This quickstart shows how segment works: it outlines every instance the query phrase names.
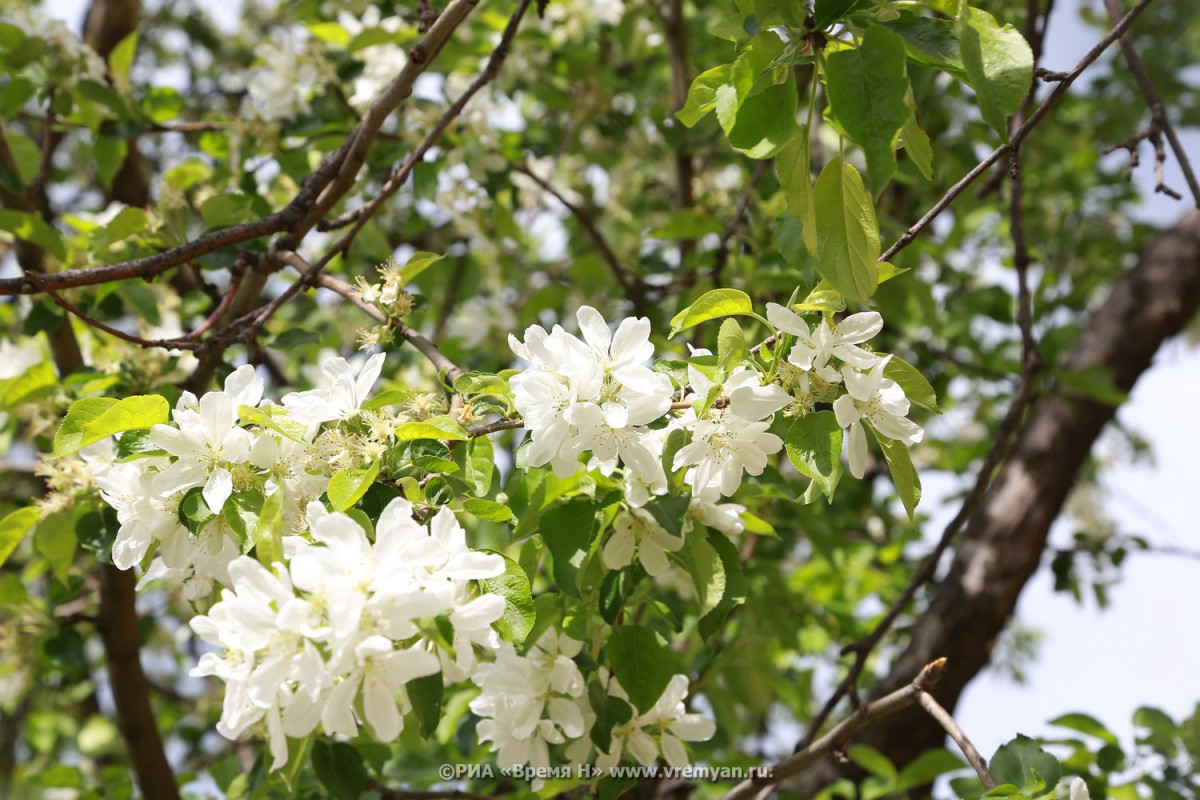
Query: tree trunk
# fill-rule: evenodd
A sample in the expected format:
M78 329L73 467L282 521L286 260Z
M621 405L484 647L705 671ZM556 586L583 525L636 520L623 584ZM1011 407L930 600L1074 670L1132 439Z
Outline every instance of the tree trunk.
M932 588L930 605L912 627L910 642L888 673L870 692L876 699L910 682L925 664L939 657L948 658L947 674L932 694L950 711L954 709L966 685L987 665L997 638L1009 620L1021 592L1041 561L1051 524L1057 516L1095 442L1116 411L1115 407L1059 392L1048 393L1033 405L1008 457L971 518L945 579ZM1127 392L1150 366L1157 349L1182 330L1200 306L1200 211L1191 211L1174 228L1160 234L1133 269L1120 278L1065 357L1063 371L1095 367L1110 369L1115 384ZM945 732L920 707L914 706L875 724L859 738L903 766L924 751L944 744ZM808 797L838 777L854 774L850 766L829 760L798 777L792 786Z

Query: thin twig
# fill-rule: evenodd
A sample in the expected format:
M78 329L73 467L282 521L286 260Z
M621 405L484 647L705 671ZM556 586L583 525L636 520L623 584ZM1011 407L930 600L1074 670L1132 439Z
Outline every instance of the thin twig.
M730 244L741 224L742 219L747 209L754 189L765 173L772 162L768 160L762 160L758 165L746 186L722 235L715 254L711 275L713 286L719 288L722 284L722 275L730 253Z
M226 291L213 311L197 328L185 335L184 339L193 340L197 339L214 326L230 307L235 296L241 284L241 275L237 274L232 278Z
M402 338L425 356L444 377L447 383L452 385L457 378L464 374L464 370L453 362L441 352L433 342L411 327L398 320L389 322L388 318L375 307L362 301L357 295L351 285L337 278L321 272L313 280L314 285L333 291L349 300L381 324L389 324ZM296 256L289 264L305 273L309 268L300 256Z
M292 226L278 244L279 249L295 249L305 234L321 221L353 185L384 122L404 99L411 96L415 82L450 39L453 33L477 5L480 0L451 0L437 20L419 42L409 50L407 61L396 77L373 102L342 147L333 178L328 182L300 220Z
M83 321L90 326L123 340L147 348L180 349L198 349L199 343L184 339L152 340L130 334L108 325L96 319L67 301L44 283L44 276L39 276L29 271L25 271L25 279L48 294L55 304Z
M1121 34L1119 44L1126 62L1151 111L1152 127L1165 134L1177 159L1197 206L1200 207L1200 184L1193 170L1185 150L1167 116L1165 107L1128 35ZM1183 199L1175 192L1167 188L1162 179L1162 166L1165 156L1160 139L1150 136L1156 147L1156 191L1164 192L1178 199ZM1120 16L1120 10L1116 0L1104 0L1111 21L1115 24Z
M459 116L473 96L497 76L507 56L521 21L531 0L521 0L483 71L443 115L418 146L393 173L380 189L376 196L363 206L329 221L318 224L318 229L324 231L337 229L353 223L354 227L335 244L323 258L327 260L337 253L345 251L365 224L378 210L407 180L412 171L455 119Z
M751 797L764 787L775 784L804 770L830 753L840 751L851 738L874 721L897 712L917 702L918 696L933 686L941 679L945 669L945 659L937 659L927 665L911 683L884 697L861 706L817 741L766 769L766 774L741 782L725 796L724 800L738 800Z
M477 428L468 430L467 433L470 438L475 438L488 435L499 431L524 428L524 419L503 419Z
M1049 97L1033 112L1029 118L1012 136L1009 143L1001 145L949 189L937 203L919 220L902 234L880 257L880 262L887 262L897 253L906 247L938 217L969 186L1002 158L1014 151L1050 111L1065 95L1073 83L1085 69L1098 59L1101 54L1128 29L1133 22L1154 0L1140 0L1100 42L1095 46L1063 77Z
M968 761L979 777L985 790L989 791L996 787L996 783L985 760L947 710L940 705L928 692L922 690L917 693L917 701L943 728L959 747Z
M641 289L639 276L623 264L589 215L569 200L548 181L526 165L514 163L512 169L528 177L562 204L577 220L595 244L599 254L621 286L624 293L633 305L638 317L648 315Z

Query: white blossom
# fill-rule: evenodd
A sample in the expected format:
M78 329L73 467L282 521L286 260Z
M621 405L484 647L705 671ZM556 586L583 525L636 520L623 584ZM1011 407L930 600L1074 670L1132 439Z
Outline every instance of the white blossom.
M356 370L342 357L333 356L325 359L321 365L324 385L312 390L285 395L281 400L293 420L311 428L323 422L349 419L358 414L369 395L382 370L385 358L383 353L371 356Z
M863 478L867 454L866 434L860 421L865 419L883 436L911 445L919 443L923 437L923 429L906 418L911 404L901 388L895 381L882 377L888 358L883 358L866 374L847 367L842 370L848 394L838 398L832 405L838 424L848 430L848 454L851 473L857 478Z
M656 761L661 753L671 767L684 768L690 763L683 742L706 741L715 734L715 723L703 714L688 712L683 702L688 692L689 681L686 675L678 674L672 677L662 695L646 713L638 715L635 708L633 720L613 727L610 750L606 753L601 753L596 762L597 767L608 770L620 762L624 751L628 751L640 764L648 766ZM628 702L628 696L617 680L601 669L601 682L608 686L609 693Z
M670 564L666 553L680 550L684 543L683 538L668 533L646 509L635 508L620 512L614 521L612 534L601 552L603 562L609 569L620 569L630 564L635 554L648 574L655 578L669 569Z

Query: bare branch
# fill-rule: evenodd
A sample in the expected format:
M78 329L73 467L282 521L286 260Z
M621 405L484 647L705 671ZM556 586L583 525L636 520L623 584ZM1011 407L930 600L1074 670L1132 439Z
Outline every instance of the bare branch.
M450 125L461 113L472 97L497 76L506 58L521 21L531 0L522 0L510 19L484 70L445 113L421 143L395 171L372 200L365 205L329 221L318 223L318 229L323 231L334 230L356 222L355 228L332 248L326 258L346 249L367 219L374 215L382 204L403 186L414 168Z
M1162 165L1165 160L1165 155L1160 138L1156 135L1160 132L1165 134L1178 161L1197 206L1200 207L1200 184L1193 170L1186 152L1167 116L1165 107L1128 35L1120 35L1119 44L1127 64L1150 108L1153 132L1149 136L1156 149L1156 191L1166 193L1176 199L1183 199L1177 193L1165 186L1162 173ZM1120 17L1120 10L1116 0L1104 0L1111 21L1115 25ZM1131 154L1137 152L1131 148Z
M938 659L928 664L910 684L882 698L861 706L817 741L766 770L768 774L741 782L725 795L724 800L739 800L752 797L763 787L775 784L804 770L827 755L839 750L857 733L875 721L914 704L918 698L941 679L945 669L945 659Z
M991 774L986 761L975 747L950 714L927 692L922 690L917 693L917 701L946 731L959 747L968 761L979 777L985 790L989 791L997 786L995 780Z
M336 174L321 192L312 206L279 243L280 249L290 250L295 248L307 232L318 223L352 186L384 121L402 101L411 95L414 83L444 46L458 26L476 6L480 0L451 0L421 40L410 49L408 60L395 79L371 105L347 141L344 154L338 164ZM522 0L522 6L527 5L529 0Z
M67 301L45 284L44 279L27 270L25 276L32 284L46 292L57 305L83 321L90 326L122 340L148 348L183 349L195 349L199 347L199 343L185 339L161 340L151 340L121 331L96 319Z

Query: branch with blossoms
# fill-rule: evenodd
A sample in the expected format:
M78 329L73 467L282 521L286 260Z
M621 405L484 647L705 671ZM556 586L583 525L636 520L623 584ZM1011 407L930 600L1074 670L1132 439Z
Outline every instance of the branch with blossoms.
M836 319L809 299L790 307L769 303L762 317L741 292L725 289L704 295L674 318L675 331L722 319L718 351L692 350L684 359L656 358L650 320L630 317L613 326L587 305L576 313L579 334L534 325L509 343L522 370L450 376L456 393L468 402L457 410L442 397L397 387L373 395L387 356L381 352L355 365L337 356L322 363L322 385L269 402L251 366L235 369L221 391L181 396L168 420L161 398L126 398L123 413L96 418L88 400L73 405L56 440L56 455L76 455L121 523L110 555L120 570L148 563L139 587L158 580L176 584L201 610L190 626L209 647L191 674L224 682L225 702L218 731L232 739L255 733L266 737L272 771L284 767L297 749L289 741L368 734L380 742L394 741L408 724L428 733L438 725L445 696L469 691L479 742L488 742L500 766L545 769L556 763L593 764L603 772L622 762L688 764L687 742L706 741L716 730L711 718L688 710L690 678L678 671L666 630L632 611L652 585L690 579L704 605L692 608L702 636L715 634L740 598L712 595L704 575L741 573L739 553L730 540L747 529L746 507L733 501L745 483L762 477L786 445L789 464L812 480L805 500L833 496L842 473L843 440L852 476L863 476L873 434L905 495L907 446L921 441L923 430L906 418L912 402L932 405L932 391L910 366L867 348L883 322L873 311ZM336 287L392 330L404 314L405 269L433 258L420 253L409 265L384 267L381 284ZM502 491L489 434L524 427L517 467ZM776 343L753 355L738 316L765 327ZM509 528L520 547L499 545L497 535ZM543 568L528 554L544 548L551 557Z

